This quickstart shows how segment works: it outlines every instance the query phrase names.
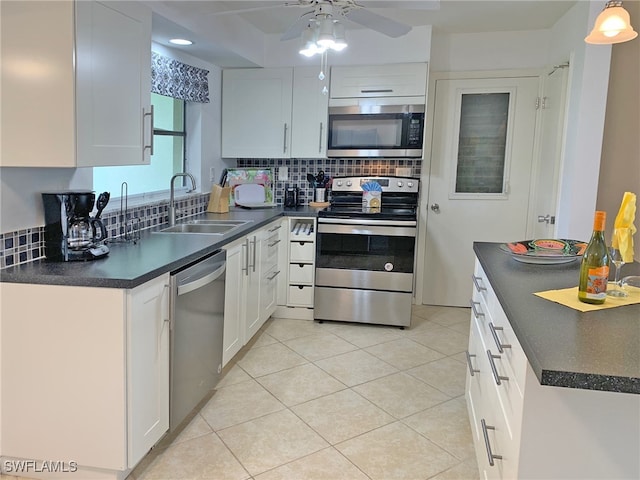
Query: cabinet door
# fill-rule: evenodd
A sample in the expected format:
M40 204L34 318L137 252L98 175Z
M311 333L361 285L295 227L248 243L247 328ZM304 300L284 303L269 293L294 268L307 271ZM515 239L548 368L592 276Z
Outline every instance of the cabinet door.
M75 143L73 134L75 130L73 53L74 41L74 2L31 1L27 2L4 2L0 3L1 15L1 54L2 58L1 139L0 166L15 167L75 167Z
M225 301L224 322L223 345L223 366L227 364L244 345L244 322L243 318L244 288L244 270L246 255L243 253L246 247L244 241L233 245L226 248L227 254L227 263L225 285Z
M165 274L128 292L127 340L128 442L128 466L132 469L169 428L169 339L170 335L169 314L169 276Z
M292 68L278 68L276 69L228 69L223 71L222 104L222 157L241 158L290 158L292 90Z
M248 245L246 249L248 256L248 268L245 273L246 277L246 288L244 301L245 323L246 327L245 342L249 341L262 325L262 319L260 305L261 269L260 258L261 260L261 249L260 232L256 232L248 238Z
M132 2L110 2L106 3L81 1L76 3L76 57L77 162L77 166L96 166L148 164L150 160L150 149L144 147L151 143L153 128L150 117L143 114L150 111L151 63L151 11L144 5Z
M298 67L294 68L293 90L292 129L291 158L326 158L328 102L328 93L323 93L323 87L329 83L328 78L322 81L318 77L320 70L317 66L312 67Z
M331 71L331 98L354 98L404 96L417 96L424 97L426 93L427 73L427 63L410 63L388 65L341 67L333 67Z

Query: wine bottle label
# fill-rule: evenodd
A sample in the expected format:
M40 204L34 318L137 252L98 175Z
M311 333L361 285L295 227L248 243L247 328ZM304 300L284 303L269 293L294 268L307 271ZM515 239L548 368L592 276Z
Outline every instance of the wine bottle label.
M609 274L609 266L601 266L603 267L591 268L588 271L586 291L586 298L597 300L601 300L606 298L607 281Z

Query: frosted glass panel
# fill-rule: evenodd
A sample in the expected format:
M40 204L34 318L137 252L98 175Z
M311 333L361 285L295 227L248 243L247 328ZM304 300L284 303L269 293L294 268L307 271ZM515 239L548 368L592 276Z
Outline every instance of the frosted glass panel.
M485 93L483 94L463 94L461 100L460 124L455 189L456 193L492 194L503 193L505 166L506 137L507 131L510 93Z

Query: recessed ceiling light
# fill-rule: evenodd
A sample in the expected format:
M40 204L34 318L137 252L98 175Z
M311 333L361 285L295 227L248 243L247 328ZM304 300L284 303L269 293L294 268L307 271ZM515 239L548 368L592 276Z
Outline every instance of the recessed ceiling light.
M175 39L170 39L169 42L176 45L188 46L193 44L193 42L189 40L180 38L173 38Z

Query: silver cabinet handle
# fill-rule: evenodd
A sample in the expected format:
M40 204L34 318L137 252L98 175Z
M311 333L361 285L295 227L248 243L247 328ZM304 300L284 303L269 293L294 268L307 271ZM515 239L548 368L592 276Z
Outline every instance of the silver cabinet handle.
M273 232L283 227L282 226L281 224L280 224L268 230L269 232Z
M501 358L501 356L492 354L490 350L487 350L487 353L490 365L494 379L496 383L496 385L500 385L502 384L502 380L509 380L509 377L504 376L500 376L497 371L497 368L494 361L495 358Z
M495 430L495 427L487 425L485 420L481 418L481 424L485 445L487 452L489 464L490 466L494 466L494 459L502 460L502 456L493 454L490 443L488 435L488 430Z
M476 318L483 317L486 315L484 313L478 310L477 311L476 305L479 306L480 304L479 302L475 302L472 300L471 299L470 304L474 317Z
M245 272L245 275L248 276L249 266L249 238L245 239L245 243L242 244L243 249L246 248L245 263L245 267L242 268L242 271Z
M319 153L323 152L322 151L322 146L323 128L323 124L324 123L320 122L319 137Z
M484 279L481 277L477 277L473 274L471 275L472 279L477 291L479 292L488 290L483 286L479 284L479 281Z
M276 245L282 241L279 239L277 240L276 241L269 244L268 243L268 247L272 247Z
M511 344L502 344L500 340L497 335L497 331L504 331L503 327L497 327L491 322L489 322L489 328L496 344L499 353L504 353L504 348L511 348Z
M276 271L272 276L268 277L269 282L270 281L272 280L280 274L280 271Z
M477 369L474 369L472 363L471 359L476 357L476 355L474 354L470 354L468 350L465 351L468 366L470 375L474 377L475 373L479 373L481 371Z
M393 89L361 89L361 93L392 93L393 91Z
M143 161L144 159L144 154L146 149L150 149L150 155L154 155L154 106L152 104L149 112L145 112L144 106L143 109ZM144 120L146 116L150 116L150 144L146 145L144 141Z
M284 125L284 136L283 149L283 153L286 153L287 149L287 134L288 126L286 122Z
M256 254L257 246L257 238L255 235L251 243L253 244L253 258L252 271L255 272L256 270L256 258L257 252Z

